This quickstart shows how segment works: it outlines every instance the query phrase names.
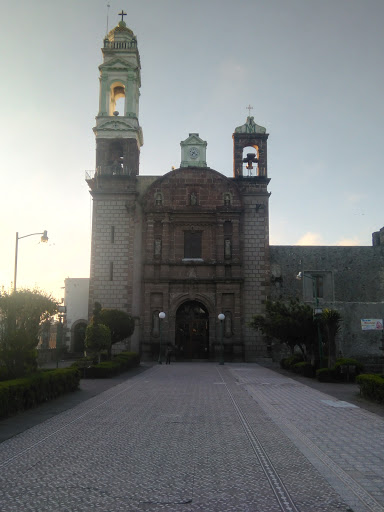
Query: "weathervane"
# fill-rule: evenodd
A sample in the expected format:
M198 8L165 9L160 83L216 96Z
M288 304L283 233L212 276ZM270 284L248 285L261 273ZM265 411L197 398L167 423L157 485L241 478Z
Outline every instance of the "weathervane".
M251 111L252 109L253 111L253 107L249 104L249 106L245 108L249 111L248 117L249 115L250 117Z

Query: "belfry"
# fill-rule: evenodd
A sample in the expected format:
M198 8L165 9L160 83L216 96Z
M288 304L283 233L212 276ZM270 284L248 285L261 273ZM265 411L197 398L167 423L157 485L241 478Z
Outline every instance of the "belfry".
M93 217L89 309L97 301L105 308L120 308L135 317L136 325L129 348L140 352L144 359L157 359L161 341L172 344L177 358L184 360L204 359L253 360L266 354L266 346L248 326L253 314L262 313L267 293L268 253L268 220L267 133L250 118L233 133L234 155L234 175L230 179L207 165L207 144L198 133L191 133L181 143L180 167L162 176L140 176L139 159L143 138L139 120L140 59L136 36L122 20L104 40L100 70L100 102L94 130L96 138L96 168L87 180L93 200ZM166 313L163 320L158 313ZM218 314L225 315L220 322Z

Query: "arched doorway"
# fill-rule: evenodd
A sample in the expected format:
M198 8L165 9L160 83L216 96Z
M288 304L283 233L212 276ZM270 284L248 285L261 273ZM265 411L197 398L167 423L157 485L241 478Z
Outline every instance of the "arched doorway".
M73 352L78 353L83 353L85 348L84 344L85 338L85 332L87 327L87 323L84 321L78 321L73 327L72 341L73 345Z
M209 359L209 315L207 310L204 305L196 301L190 301L181 305L176 312L175 335L176 356L183 359Z

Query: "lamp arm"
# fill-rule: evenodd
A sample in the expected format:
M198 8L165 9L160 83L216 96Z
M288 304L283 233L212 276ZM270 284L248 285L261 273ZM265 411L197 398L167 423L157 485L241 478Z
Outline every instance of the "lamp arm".
M44 232L40 232L36 233L32 233L24 236L18 237L16 238L19 240L30 236L37 235L44 235Z

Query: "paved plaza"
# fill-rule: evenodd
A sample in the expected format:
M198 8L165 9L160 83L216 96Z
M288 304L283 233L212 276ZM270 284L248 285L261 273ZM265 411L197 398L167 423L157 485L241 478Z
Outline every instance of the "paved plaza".
M104 511L109 512L149 511L328 512L384 512L384 418L348 402L337 399L257 364L178 363L154 366L32 427L0 444L0 512Z

